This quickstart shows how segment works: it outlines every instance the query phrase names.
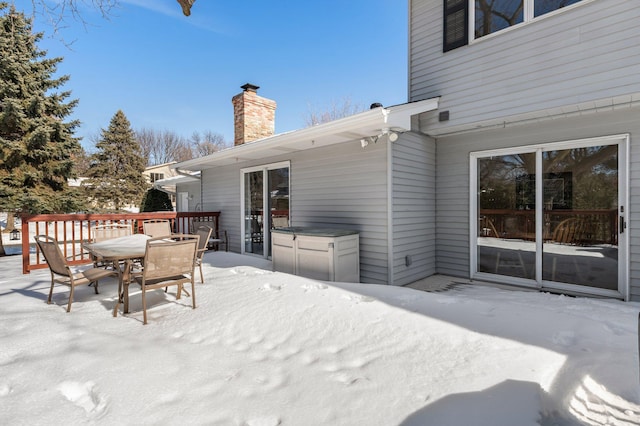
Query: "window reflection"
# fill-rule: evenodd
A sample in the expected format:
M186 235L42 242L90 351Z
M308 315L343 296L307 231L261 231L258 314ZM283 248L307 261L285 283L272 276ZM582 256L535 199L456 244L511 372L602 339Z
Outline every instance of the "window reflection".
M534 5L534 16L536 17L548 13L575 3L577 3L582 0L535 0Z
M535 172L535 153L530 153L497 156L478 159L478 250L477 269L481 272L533 279L535 274L535 205L536 201L535 186L532 194L522 182L527 182Z
M475 37L478 38L509 27L522 22L524 18L523 9L523 0L475 0Z

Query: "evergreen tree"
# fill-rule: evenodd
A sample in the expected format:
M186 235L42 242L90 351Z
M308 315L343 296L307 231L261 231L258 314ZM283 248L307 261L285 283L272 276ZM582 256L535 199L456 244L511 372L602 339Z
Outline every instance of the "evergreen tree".
M119 210L125 206L137 204L147 189L147 180L143 174L146 162L141 153L140 147L136 140L128 119L120 109L112 118L107 130L102 129L100 139L96 145L97 151L91 157L91 163L88 173L87 188L98 207Z
M64 122L65 118L72 112L78 100L65 101L71 93L54 91L69 80L69 76L52 77L63 58L46 59L46 51L38 50L37 43L42 37L42 33L32 33L32 21L5 2L0 2L0 211L35 213L75 212L83 207L77 192L67 186L67 179L75 177L74 166L71 156L80 151L79 139L73 137L73 132L80 122L76 120Z
M142 200L140 208L140 212L170 211L174 210L170 198L167 193L156 188L150 188L145 194Z

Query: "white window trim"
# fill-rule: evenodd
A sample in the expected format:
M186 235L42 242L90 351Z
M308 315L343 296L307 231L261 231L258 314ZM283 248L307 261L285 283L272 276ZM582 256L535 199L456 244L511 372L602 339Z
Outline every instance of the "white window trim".
M470 174L469 179L469 205L470 209L469 224L469 255L469 267L470 279L482 279L527 287L544 288L547 282L542 280L542 265L540 256L536 256L536 280L513 277L506 277L502 279L499 275L477 272L477 219L478 215L477 194L477 160L486 157L527 153L536 153L536 174L542 175L542 151L569 149L594 146L618 144L620 148L618 154L620 191L619 200L619 205L625 207L624 218L627 227L624 233L619 235L620 256L618 260L619 264L619 286L617 292L592 288L584 292L605 297L621 297L626 301L630 301L630 294L629 271L631 266L630 258L630 219L632 215L631 210L629 190L629 176L630 134L616 134L598 137L520 146L491 150L470 152L469 157ZM536 251L542 253L542 229L536 226ZM576 290L576 286L569 284L553 283L555 289L563 290L569 293ZM541 223L543 213L541 204L536 209L536 223ZM536 191L542 192L541 182L539 179L536 183Z
M514 25L483 36L479 38L475 38L475 0L468 0L469 2L468 45L472 45L485 40L491 39L496 36L507 33L518 28L549 18L595 1L596 0L583 0L579 2L556 10L545 14L538 17L534 17L534 0L524 0L524 11L523 22Z
M263 176L266 171L283 168L289 168L289 194L291 194L291 162L287 160L282 162L272 163L244 168L240 169L240 191L241 197L240 202L241 244L241 254L258 256L254 254L245 252L245 246L244 241L246 228L245 223L245 174L258 171L263 171ZM267 185L263 185L263 200L266 200L269 194ZM263 243L265 247L270 243L268 233L263 236ZM268 250L263 249L263 256L260 257L268 258ZM291 219L291 203L289 206L289 214Z

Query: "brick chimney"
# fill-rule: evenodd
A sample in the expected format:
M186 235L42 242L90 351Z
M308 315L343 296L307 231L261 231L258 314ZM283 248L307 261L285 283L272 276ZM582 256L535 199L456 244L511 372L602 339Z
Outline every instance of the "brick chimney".
M276 102L272 100L258 96L257 91L260 87L248 83L240 87L244 90L232 98L232 102L234 109L234 145L239 145L256 140L274 135L275 131L275 116Z

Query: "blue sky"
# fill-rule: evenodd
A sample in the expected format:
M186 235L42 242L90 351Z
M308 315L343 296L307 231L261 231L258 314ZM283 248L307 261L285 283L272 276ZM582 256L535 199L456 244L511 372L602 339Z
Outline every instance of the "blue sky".
M276 101L276 133L303 128L310 110L323 111L347 98L353 103L366 108L373 102L391 105L407 102L407 0L330 0L316 1L280 0L196 0L190 17L183 16L176 0L122 0L108 21L102 19L96 11L88 9L82 13L89 26L72 20L54 36L51 27L37 16L33 30L46 32L39 47L48 51L48 57L60 56L65 59L58 67L59 74L68 74L72 79L63 87L80 101L72 116L83 122L76 135L84 137L83 146L92 147L90 138L99 134L118 109L122 109L135 129L146 128L172 131L187 138L195 131L212 131L222 134L228 142L233 140L233 113L231 98L241 91L240 86L248 82L260 86L258 94ZM32 10L31 0L15 0L16 7L29 15ZM73 42L70 48L65 46L60 37Z

